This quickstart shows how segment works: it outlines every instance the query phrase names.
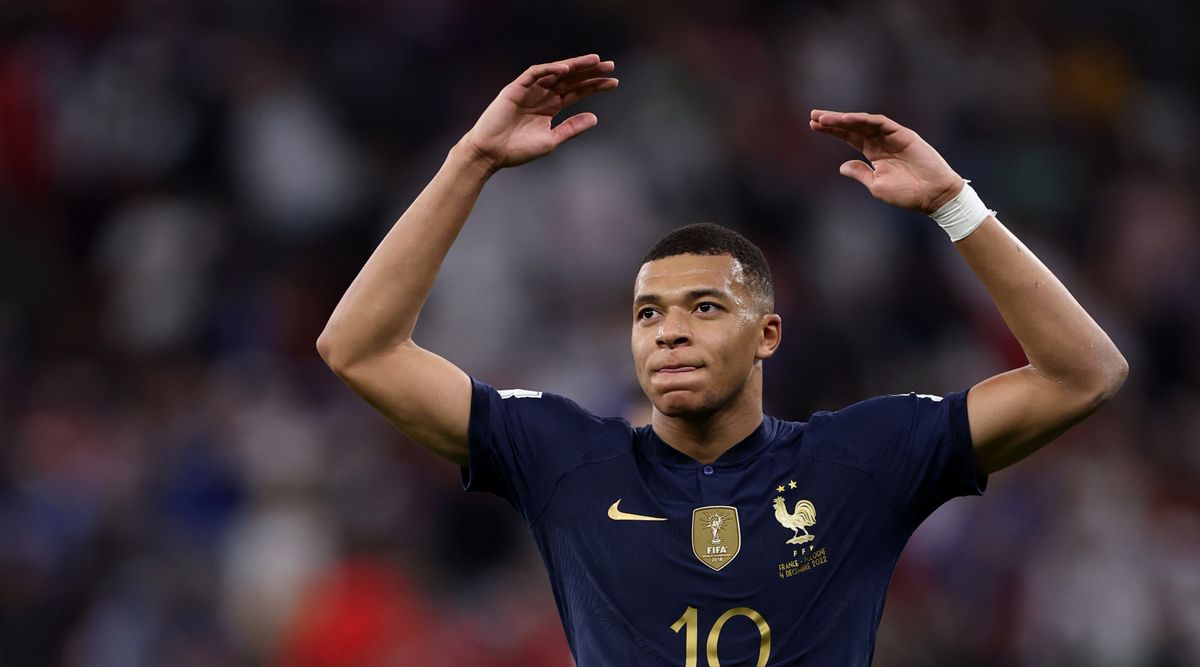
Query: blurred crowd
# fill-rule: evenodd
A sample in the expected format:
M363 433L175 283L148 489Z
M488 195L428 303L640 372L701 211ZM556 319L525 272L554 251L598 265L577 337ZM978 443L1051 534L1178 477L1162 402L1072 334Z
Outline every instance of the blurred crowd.
M806 128L809 108L885 112L926 137L1069 288L1124 352L1132 371L1117 399L1044 451L993 477L985 498L954 500L936 513L910 541L890 590L873 663L880 667L979 665L1170 667L1200 664L1200 213L1197 196L1197 46L1183 0L1142 3L898 0L871 3L408 0L212 1L124 0L13 1L0 9L0 665L138 666L164 665L451 665L562 667L572 664L540 561L518 516L496 498L461 493L457 470L408 442L325 369L313 346L328 314L376 243L499 89L530 64L594 51L615 60L622 87L579 106L597 112L600 126L547 158L495 176L446 262L414 337L489 384L561 392L595 412L647 422L627 343L632 282L642 253L669 228L703 220L735 227L760 244L771 261L786 340L766 369L767 412L795 421L881 393L956 391L1027 361L988 297L933 222L880 204L836 171L851 150Z

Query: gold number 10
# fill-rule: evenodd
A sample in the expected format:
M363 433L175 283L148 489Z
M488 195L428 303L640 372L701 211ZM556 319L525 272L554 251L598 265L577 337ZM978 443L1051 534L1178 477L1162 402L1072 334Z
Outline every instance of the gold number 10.
M709 667L720 667L717 648L721 631L726 623L735 616L744 616L754 621L760 633L759 653L756 667L765 667L770 656L770 639L771 633L769 625L760 613L747 607L739 607L727 610L717 619L708 635L706 643L706 655ZM683 628L687 627L686 642L685 667L697 667L699 622L697 608L688 606L683 614L670 628L677 633Z

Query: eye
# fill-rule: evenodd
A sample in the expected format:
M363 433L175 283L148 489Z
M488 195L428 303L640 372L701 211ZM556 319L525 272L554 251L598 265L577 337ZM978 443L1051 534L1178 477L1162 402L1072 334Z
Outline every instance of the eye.
M697 305L697 310L702 313L714 313L720 308L717 304L710 302L704 302Z
M655 309L651 308L644 308L637 312L637 320L646 320L651 318L655 313Z

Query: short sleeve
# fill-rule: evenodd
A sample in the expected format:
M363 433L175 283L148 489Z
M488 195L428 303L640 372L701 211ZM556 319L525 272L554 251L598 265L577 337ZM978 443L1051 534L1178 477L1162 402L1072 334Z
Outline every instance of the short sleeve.
M846 449L846 456L873 478L892 508L914 527L950 498L968 495L983 495L988 478L977 469L970 434L966 401L967 389L942 396L915 393L874 397L830 414L829 426Z
M498 494L520 511L528 523L533 522L547 502L559 478L580 463L604 425L604 420L593 415L568 399L554 394L519 389L502 391L472 378L472 397L468 433L469 461L461 470L464 489L468 491L485 491Z

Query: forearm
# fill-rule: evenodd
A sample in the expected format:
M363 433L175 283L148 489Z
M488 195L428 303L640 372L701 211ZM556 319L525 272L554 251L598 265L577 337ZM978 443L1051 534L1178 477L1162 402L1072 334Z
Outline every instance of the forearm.
M1107 398L1118 389L1127 372L1127 363L1109 337L1080 305L1053 273L1013 234L993 217L989 216L974 232L954 245L993 298L1003 318L1022 347L1033 367L1042 375L1055 381L1069 391L1098 392L1100 398Z
M410 341L420 311L431 289L444 258L463 226L492 170L472 151L459 144L450 150L439 171L383 239L345 293L332 314L317 343L321 356L334 367L347 365L363 357L394 348Z

